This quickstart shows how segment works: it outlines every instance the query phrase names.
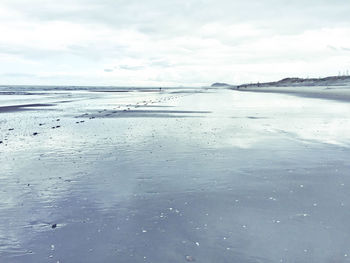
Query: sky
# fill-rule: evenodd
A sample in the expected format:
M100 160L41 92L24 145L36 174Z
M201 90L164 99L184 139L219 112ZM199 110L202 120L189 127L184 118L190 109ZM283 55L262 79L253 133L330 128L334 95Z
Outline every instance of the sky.
M321 77L346 73L350 68L350 0L157 0L0 0L0 85L96 85L119 86L205 86L217 82L237 84L278 80L285 77Z

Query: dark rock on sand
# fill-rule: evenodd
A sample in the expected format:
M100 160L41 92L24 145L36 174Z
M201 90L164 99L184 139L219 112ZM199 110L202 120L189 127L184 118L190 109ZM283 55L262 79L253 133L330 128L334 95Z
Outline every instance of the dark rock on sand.
M51 228L52 226L52 229L55 229L57 226L57 224L52 224Z

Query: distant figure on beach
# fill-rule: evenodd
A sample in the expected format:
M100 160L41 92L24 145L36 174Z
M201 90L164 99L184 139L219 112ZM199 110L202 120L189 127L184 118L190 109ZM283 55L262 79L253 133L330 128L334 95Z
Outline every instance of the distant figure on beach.
M160 87L159 90L160 91L163 89Z

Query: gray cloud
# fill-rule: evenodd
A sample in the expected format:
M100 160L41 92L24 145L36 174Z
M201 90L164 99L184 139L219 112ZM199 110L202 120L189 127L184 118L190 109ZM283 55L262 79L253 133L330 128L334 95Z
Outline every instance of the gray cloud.
M70 21L84 23L100 23L115 28L134 28L146 34L161 36L167 36L174 33L193 34L195 29L204 24L221 21L223 23L254 23L263 28L272 28L281 33L299 32L303 30L329 26L350 24L348 17L350 10L350 6L347 0L311 0L307 1L301 0L288 1L282 0L248 0L244 1L230 0L174 0L170 1L154 0L143 1L135 0L63 0L59 1L47 0L35 0L30 2L22 0L2 0L8 5L23 13L32 19L48 21Z
M137 70L141 70L145 67L143 66L133 66L125 65L121 65L120 64L119 69L128 70L134 70L132 71Z
M38 76L34 74L18 73L2 73L4 74L0 74L0 76L5 77L9 77L13 78L11 77L18 78L27 78L38 77Z
M338 29L345 31L350 28L350 6L348 0L291 0L168 0L149 0L145 1L129 0L2 0L0 6L13 11L18 17L0 18L2 24L8 23L8 33L14 40L8 43L5 35L0 41L0 51L14 71L19 63L25 63L21 66L24 70L28 63L35 63L35 69L48 74L60 74L59 81L64 76L69 77L75 69L77 77L89 70L87 78L96 72L104 72L107 78L115 76L122 80L121 73L132 74L132 79L143 78L147 82L152 74L154 80L159 81L178 78L180 84L205 82L209 79L216 78L221 81L232 82L249 78L253 81L260 77L268 76L265 72L257 73L262 70L272 69L281 69L280 63L290 63L296 69L300 68L299 63L304 65L303 70L313 68L326 74L332 67L326 60L340 51L350 51L340 47L350 45L345 37L341 38ZM325 41L328 33L335 33L338 43L332 42L332 37ZM334 65L348 66L344 60L337 63L333 60ZM45 41L45 34L50 34L46 38L55 37L55 41ZM237 68L241 65L251 66L247 72L243 72L246 68ZM234 71L242 77L234 77L229 74ZM276 74L283 74L274 70L270 78L274 78ZM313 65L317 63L324 66L318 69ZM131 79L130 75L124 75L125 80ZM28 68L28 74L36 74ZM70 34L64 32L72 30ZM66 75L62 71L68 70ZM209 74L216 75L209 78ZM334 30L329 32L323 29Z
M335 47L330 45L327 45L327 48L333 51L338 51L338 48Z

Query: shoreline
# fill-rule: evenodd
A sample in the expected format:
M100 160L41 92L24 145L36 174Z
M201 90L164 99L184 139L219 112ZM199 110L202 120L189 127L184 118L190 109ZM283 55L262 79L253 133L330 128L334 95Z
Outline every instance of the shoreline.
M350 86L343 86L321 87L317 86L317 87L313 86L295 87L280 87L276 86L266 87L242 87L236 86L238 87L230 87L229 89L241 92L269 93L283 94L290 95L307 98L322 99L333 100L343 102L350 102Z

